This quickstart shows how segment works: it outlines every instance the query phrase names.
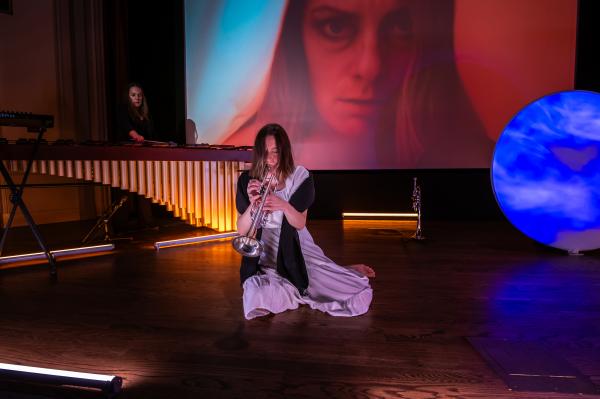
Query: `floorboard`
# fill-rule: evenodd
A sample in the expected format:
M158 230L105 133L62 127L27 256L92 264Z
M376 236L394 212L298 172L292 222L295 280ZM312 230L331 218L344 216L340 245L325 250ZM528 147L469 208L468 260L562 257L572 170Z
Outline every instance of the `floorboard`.
M243 318L239 277L240 257L227 241L155 251L151 245L155 240L202 233L172 222L155 230L136 232L132 243L119 243L117 249L109 255L59 262L59 278L52 282L44 265L0 271L0 362L112 374L124 377L124 388L119 398L540 398L595 398L599 396L510 391L470 345L465 337L487 337L536 342L545 345L595 382L600 384L600 257L597 251L576 258L534 243L505 222L438 222L424 225L425 242L410 241L411 225L405 223L321 221L309 222L309 229L326 254L340 264L367 263L378 272L372 283L375 298L367 315L353 318L336 318L306 308L248 321ZM90 227L84 223L41 226L52 248L74 244ZM7 253L36 249L23 228L10 233ZM81 393L68 389L45 397L83 397ZM17 392L17 387L4 385L0 393Z

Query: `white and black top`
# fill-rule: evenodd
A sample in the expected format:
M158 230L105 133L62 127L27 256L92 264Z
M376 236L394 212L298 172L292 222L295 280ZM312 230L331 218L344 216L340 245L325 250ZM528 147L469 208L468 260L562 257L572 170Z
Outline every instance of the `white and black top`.
M242 273L244 316L249 319L271 313L278 313L291 309L295 309L301 304L306 304L312 308L337 316L356 316L367 312L372 299L372 291L368 278L353 270L336 264L324 254L320 247L316 245L312 237L306 227L300 230L294 229L294 237L284 234L285 225L289 226L282 211L272 212L267 224L262 230L261 239L265 248L259 259L255 274ZM308 288L301 294L302 284L294 284L284 275L288 272L282 268L282 240L295 241L297 238L301 252L301 259L295 264L303 264L308 278ZM286 180L284 188L274 193L294 205L291 200L300 188L305 191L308 182L312 188L312 181L309 173L303 166L297 166L294 171ZM238 194L247 187L248 179L243 179L238 189Z

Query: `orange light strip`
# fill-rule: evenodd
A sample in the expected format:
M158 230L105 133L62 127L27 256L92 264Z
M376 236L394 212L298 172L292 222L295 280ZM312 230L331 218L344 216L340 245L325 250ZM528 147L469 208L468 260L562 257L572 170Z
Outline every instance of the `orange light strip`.
M380 218L382 217L399 218L403 218L416 217L419 215L416 213L376 213L354 212L344 212L342 214L343 218L350 217L376 217Z

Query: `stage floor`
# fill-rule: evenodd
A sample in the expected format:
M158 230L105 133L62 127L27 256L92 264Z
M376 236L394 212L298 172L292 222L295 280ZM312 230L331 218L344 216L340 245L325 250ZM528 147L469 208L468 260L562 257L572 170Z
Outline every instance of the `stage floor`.
M57 282L51 282L46 265L0 271L0 362L124 376L124 389L119 398L566 398L599 396L511 391L467 341L466 337L486 337L530 342L543 345L600 385L600 255L597 251L576 257L537 245L505 222L441 222L424 224L425 242L410 241L411 224L309 221L309 230L328 256L340 264L367 263L378 272L372 283L374 299L368 314L353 318L335 318L307 308L249 321L243 319L239 275L240 257L226 241L154 251L153 241L187 235L191 229L176 223L136 234L134 242L122 244L109 255L59 262ZM52 247L68 245L84 235L88 225L64 224L42 227ZM10 237L8 254L36 247L21 228ZM44 391L35 388L36 397L99 397L93 392L82 393L74 390ZM0 397L27 397L7 392L32 392L33 388L6 383L0 386Z

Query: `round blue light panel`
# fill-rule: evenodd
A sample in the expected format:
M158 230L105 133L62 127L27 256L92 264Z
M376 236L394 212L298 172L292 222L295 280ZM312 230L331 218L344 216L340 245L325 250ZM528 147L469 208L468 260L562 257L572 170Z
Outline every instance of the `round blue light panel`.
M496 144L492 168L492 183L498 204L511 223L526 235L539 242L554 247L574 252L600 248L600 94L586 91L566 91L546 96L528 105L515 116L505 129Z

